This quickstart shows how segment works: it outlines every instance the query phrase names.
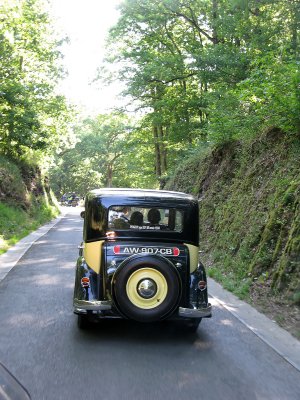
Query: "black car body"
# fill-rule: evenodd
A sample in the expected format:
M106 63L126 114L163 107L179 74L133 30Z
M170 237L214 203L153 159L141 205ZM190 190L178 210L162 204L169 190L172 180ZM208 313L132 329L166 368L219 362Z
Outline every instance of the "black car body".
M89 320L113 317L125 318L143 322L150 322L178 318L188 321L191 326L197 327L202 318L211 316L211 306L208 302L206 276L204 267L199 261L199 218L198 201L192 196L183 193L157 190L123 189L100 189L89 192L85 198L83 240L77 262L73 304L75 313L78 314L78 323L81 328L85 327Z

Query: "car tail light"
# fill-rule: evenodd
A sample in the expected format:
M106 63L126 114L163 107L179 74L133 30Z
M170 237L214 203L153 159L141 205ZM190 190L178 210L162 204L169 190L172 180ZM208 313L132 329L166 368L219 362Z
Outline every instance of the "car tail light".
M81 286L86 288L90 287L90 279L87 277L83 277L81 280Z
M114 254L120 254L121 249L120 245L117 245L113 247L113 250Z
M201 291L205 290L207 285L206 281L200 280L198 283L198 287Z
M173 255L175 256L179 256L180 252L179 248L175 247L174 249L173 247Z

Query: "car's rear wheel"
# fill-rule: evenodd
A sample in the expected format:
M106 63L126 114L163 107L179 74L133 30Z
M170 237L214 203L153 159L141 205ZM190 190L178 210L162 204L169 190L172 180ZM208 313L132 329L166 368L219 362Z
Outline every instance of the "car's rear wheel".
M178 304L181 292L181 285L179 275L174 266L168 260L158 256L136 256L126 260L117 272L114 278L114 294L118 308L128 318L143 322L150 322L164 319L172 313Z

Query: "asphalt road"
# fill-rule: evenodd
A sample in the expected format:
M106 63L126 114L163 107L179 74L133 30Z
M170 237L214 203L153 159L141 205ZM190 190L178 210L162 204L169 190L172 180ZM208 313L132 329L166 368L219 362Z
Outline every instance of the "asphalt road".
M120 320L104 321L87 331L78 331L76 317L72 312L72 303L75 262L77 255L77 246L81 240L82 222L77 208L73 209L42 237L36 241L0 283L0 359L28 390L33 400L121 399L154 400L184 399L231 400L253 399L288 400L300 400L300 372L259 338L219 303L214 301L213 318L203 320L195 334L189 333L178 324L168 323L149 325Z

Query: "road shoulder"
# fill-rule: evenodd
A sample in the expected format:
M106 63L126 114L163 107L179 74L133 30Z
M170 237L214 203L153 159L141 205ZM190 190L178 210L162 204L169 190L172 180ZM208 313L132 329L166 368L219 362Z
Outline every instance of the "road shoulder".
M9 272L17 263L32 245L35 242L43 236L61 220L65 216L63 211L58 217L52 220L35 231L26 236L13 246L8 249L6 253L0 255L0 283Z
M225 308L252 331L256 335L273 349L287 361L297 369L300 371L300 342L288 332L280 327L273 321L259 312L248 304L237 298L236 296L222 288L222 286L209 277L208 279L209 295L213 297L214 300Z

